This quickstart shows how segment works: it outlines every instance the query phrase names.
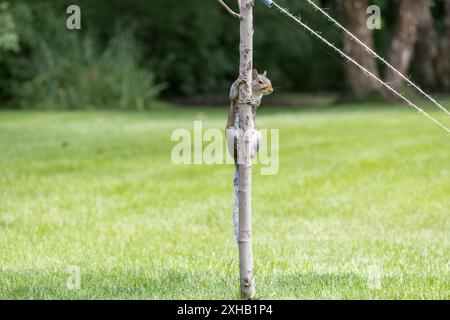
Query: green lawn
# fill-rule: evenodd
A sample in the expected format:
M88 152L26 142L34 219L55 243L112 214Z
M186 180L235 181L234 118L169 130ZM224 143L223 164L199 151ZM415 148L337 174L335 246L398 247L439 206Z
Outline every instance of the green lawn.
M182 298L238 298L238 264L231 223L233 166L228 165L174 166L170 160L172 129L180 127L192 129L194 119L204 119L204 126L224 128L227 108L185 109L168 107L145 113L91 112L0 112L0 299L99 298L177 299ZM276 176L260 176L259 165L254 166L253 197L255 273L258 298L329 299L407 299L450 298L449 258L450 208L450 136L423 117L405 107L379 108L373 106L354 112L349 106L340 109L299 111L294 109L262 108L258 116L259 128L280 128L280 170ZM72 290L67 287L71 267L80 267L81 288Z

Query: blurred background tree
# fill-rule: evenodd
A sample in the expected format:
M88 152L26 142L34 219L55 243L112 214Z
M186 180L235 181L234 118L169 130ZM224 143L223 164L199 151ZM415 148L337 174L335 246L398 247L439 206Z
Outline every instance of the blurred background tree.
M208 97L219 96L225 99L229 84L237 77L238 54L238 23L225 14L215 0L192 0L185 2L174 0L82 0L74 1L38 0L0 1L0 107L77 109L84 108L117 108L131 110L143 110L151 108L152 102L159 96L164 99L199 96ZM450 92L450 0L411 1L407 0L323 0L318 2L377 51L420 84L433 91ZM276 87L289 92L366 92L379 90L320 43L310 37L273 10L257 5L255 9L255 67L267 69ZM283 0L280 4L301 15L312 26L373 70L399 87L403 84L357 47L303 1ZM69 4L79 4L82 15L82 30L68 30L65 25L66 9ZM381 7L382 26L380 30L369 31L365 25L367 17L366 8L370 3Z

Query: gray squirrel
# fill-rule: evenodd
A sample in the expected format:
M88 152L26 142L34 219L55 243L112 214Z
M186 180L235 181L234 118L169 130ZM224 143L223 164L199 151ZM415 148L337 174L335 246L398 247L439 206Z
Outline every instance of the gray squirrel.
M233 181L234 189L233 223L234 227L234 237L237 244L239 233L239 166L237 162L237 144L239 133L239 115L238 111L239 91L239 87L242 83L241 79L237 79L232 85L230 89L230 106L226 128L226 135L228 150L231 156L233 157L235 165L235 172ZM253 95L251 101L254 124L253 132L251 138L251 157L253 158L258 152L261 139L261 133L256 128L255 122L256 110L261 104L262 97L270 94L274 91L271 82L267 77L267 71L259 75L257 70L253 68L252 75L252 93Z
M253 96L252 103L252 109L254 120L256 113L256 109L261 105L261 101L263 96L271 94L273 92L273 88L271 82L267 77L267 70L262 74L258 74L258 70L254 69L252 71L252 92ZM230 108L228 115L228 121L226 127L226 129L238 127L238 109L239 91L239 87L242 83L241 79L237 79L232 85L230 89L229 98L231 103Z

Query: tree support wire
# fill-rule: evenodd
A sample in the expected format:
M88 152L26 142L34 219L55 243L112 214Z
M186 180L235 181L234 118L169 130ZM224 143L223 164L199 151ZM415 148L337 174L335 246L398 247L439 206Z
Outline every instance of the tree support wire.
M326 17L330 21L343 31L368 52L374 57L380 61L395 73L399 76L411 86L413 87L448 115L450 116L450 112L443 106L438 102L431 96L425 92L417 85L399 71L382 57L373 50L357 37L344 27L335 19L319 6L311 0L306 0L310 5L314 7L314 9Z
M300 17L296 17L286 9L278 5L276 2L272 1L271 6L275 7L280 12L293 20L312 35L320 40L339 54L348 61L352 63L368 76L375 80L395 95L407 103L411 107L415 109L448 133L450 133L450 129L438 120L412 102L402 94L397 91L392 87L359 63L321 35L305 23L301 21ZM329 19L342 29L353 39L358 43L363 46L366 50L379 59L396 73L404 79L412 86L436 105L450 116L450 112L445 108L406 77L397 70L384 59L377 54L360 40L349 31L342 26L324 11L310 0L305 0L312 5Z

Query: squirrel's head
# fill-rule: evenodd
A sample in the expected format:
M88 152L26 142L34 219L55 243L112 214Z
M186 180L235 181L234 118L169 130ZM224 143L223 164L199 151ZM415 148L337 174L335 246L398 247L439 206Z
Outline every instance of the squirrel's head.
M256 95L267 95L272 94L273 90L271 82L267 77L267 70L266 72L265 70L263 74L258 74L258 71L255 69L253 69L252 74L253 81L252 82L252 86L253 94Z

